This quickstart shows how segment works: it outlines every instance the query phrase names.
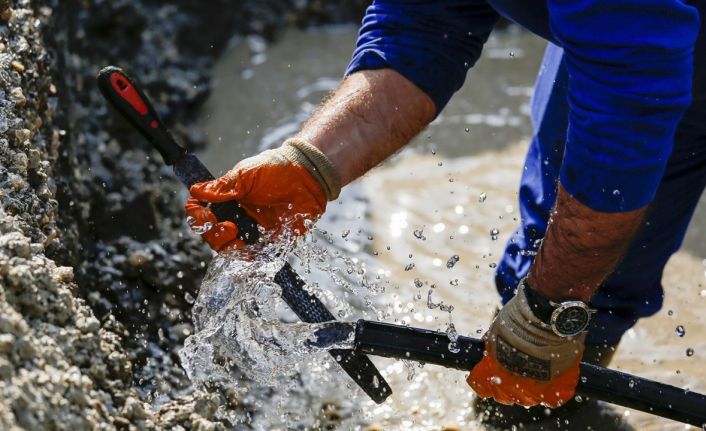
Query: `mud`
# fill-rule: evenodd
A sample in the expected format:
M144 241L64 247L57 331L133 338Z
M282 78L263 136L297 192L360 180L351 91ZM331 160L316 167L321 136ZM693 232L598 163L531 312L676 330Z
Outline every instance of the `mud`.
M160 113L182 142L193 149L203 145L202 135L191 123L196 110L209 94L212 62L234 34L257 34L273 40L283 27L355 19L360 16L364 1L216 1L202 8L199 2L67 0L1 0L0 7L0 394L0 429L184 429L207 430L232 428L236 422L247 428L247 416L256 406L249 405L227 388L209 394L193 390L179 364L175 351L192 331L190 307L212 253L187 232L181 208L184 192L147 143L108 110L94 85L95 72L107 64L119 64L140 78Z

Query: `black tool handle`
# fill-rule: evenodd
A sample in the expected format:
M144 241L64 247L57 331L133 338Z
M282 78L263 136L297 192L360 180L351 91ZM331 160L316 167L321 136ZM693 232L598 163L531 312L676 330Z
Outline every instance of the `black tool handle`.
M98 86L105 98L160 152L166 164L173 166L176 176L188 187L200 182L214 180L213 176L197 157L189 153L175 141L159 117L156 111L138 84L119 68L114 66L108 66L100 71L97 76ZM234 200L220 203L211 204L210 208L219 221L234 221L238 227L238 237L250 245L260 239L257 224Z
M689 391L669 385L582 362L580 370L580 378L577 388L577 394L653 414L699 427L706 427L706 395ZM459 336L453 352L448 349L450 341L446 333L422 329L364 320L358 320L356 327L355 346L358 351L372 355L431 363L468 372L483 358L484 341L468 337Z

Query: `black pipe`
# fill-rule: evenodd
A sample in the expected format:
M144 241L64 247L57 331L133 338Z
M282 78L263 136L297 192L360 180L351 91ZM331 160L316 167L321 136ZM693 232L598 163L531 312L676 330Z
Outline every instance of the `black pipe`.
M110 66L101 70L97 77L98 86L104 96L161 154L166 164L171 165L175 174L187 188L196 183L213 180L214 177L198 158L176 143L139 85L119 68ZM274 280L282 289L282 298L301 320L308 323L318 323L336 320L319 298L303 289L305 284L288 262L283 267L275 276ZM373 401L381 404L392 392L388 384L369 358L363 354L349 349L336 349L329 352L344 370ZM239 238L249 244L257 242L259 235L257 223L233 200L220 203L211 204L211 209L219 221L232 221L238 226Z
M706 395L686 390L673 386L598 366L581 362L580 371L580 379L576 390L577 394L653 414L706 429ZM459 335L453 352L449 350L450 339L446 333L417 328L363 320L359 320L356 326L355 349L366 354L399 359L405 359L434 364L467 372L473 368L483 357L484 341Z

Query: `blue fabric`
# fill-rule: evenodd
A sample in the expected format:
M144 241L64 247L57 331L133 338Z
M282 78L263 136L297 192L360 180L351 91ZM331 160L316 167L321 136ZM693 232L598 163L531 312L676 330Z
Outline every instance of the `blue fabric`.
M699 13L706 18L706 0L693 0L688 3L665 0L599 0L591 1L527 0L489 0L492 9L483 1L428 1L375 1L366 14L356 50L346 74L365 69L394 68L431 96L439 112L465 80L466 68L474 64L497 18L496 11L557 45L549 45L537 80L532 105L532 119L536 131L528 150L519 195L522 224L509 242L497 271L496 284L504 302L510 299L520 278L527 273L546 230L550 210L555 201L557 180L585 205L597 210L616 212L639 208L651 202L646 224L617 268L592 299L597 311L587 338L587 344L615 344L639 317L650 316L662 306L661 274L668 259L679 247L699 198L706 186L706 33L699 29ZM695 52L692 45L699 32Z
M366 69L393 68L430 95L439 112L464 82L467 69L475 63L488 36L498 18L496 10L540 35L558 43L565 49L570 113L564 161L560 173L560 179L565 188L584 204L595 210L613 212L632 210L648 204L653 198L670 154L676 125L690 103L690 87L693 65L693 45L699 29L699 18L697 9L676 0L488 0L445 1L433 0L378 0L367 9L353 58L345 74Z
M356 49L345 75L361 70L392 68L422 89L434 100L439 113L452 95L463 85L468 69L475 64L488 37L499 16L485 1L475 0L450 1L400 0L396 1L375 1L368 9L361 26Z
M648 214L645 225L614 272L603 284L592 299L592 304L598 311L592 322L587 339L589 345L617 344L623 334L641 317L652 315L661 308L663 296L661 280L664 267L671 255L680 247L689 222L706 184L706 66L706 31L702 27L696 47L695 66L696 73L692 83L693 101L677 127L672 153ZM569 119L568 88L568 73L562 49L549 44L538 78L532 103L532 117L536 132L528 150L519 195L522 224L508 243L496 275L496 285L505 303L510 299L520 278L526 275L546 229L550 211L556 199L556 182L561 169ZM702 1L698 7L706 16L706 1Z

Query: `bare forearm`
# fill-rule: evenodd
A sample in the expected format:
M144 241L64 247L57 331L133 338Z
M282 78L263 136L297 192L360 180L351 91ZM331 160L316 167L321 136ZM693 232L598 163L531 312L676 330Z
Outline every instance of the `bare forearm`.
M426 94L401 75L390 69L383 69L358 72L346 78L342 83L303 127L296 137L303 139L320 149L331 161L339 172L343 185L350 183L384 160L407 143L423 129L433 119L436 112L434 103Z
M643 222L646 207L634 211L618 213L604 213L592 210L573 198L560 186L555 209L546 234L529 275L529 284L547 298L553 300L561 300L570 298L588 301L598 287L613 270L626 251Z

